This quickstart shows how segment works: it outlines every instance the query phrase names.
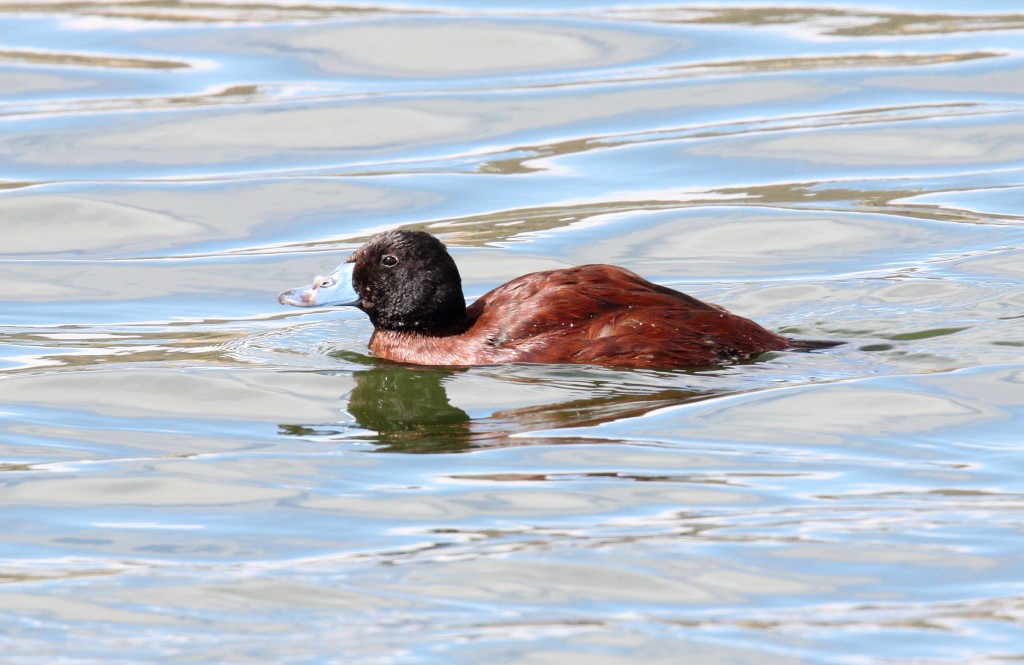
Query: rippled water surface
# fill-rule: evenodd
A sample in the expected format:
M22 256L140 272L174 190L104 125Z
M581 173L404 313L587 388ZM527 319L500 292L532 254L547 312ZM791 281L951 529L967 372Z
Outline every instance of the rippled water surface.
M0 3L0 646L9 663L737 663L998 663L1024 660L1024 4L1002 0L772 3L411 2L349 5L331 0L28 1ZM451 246L471 298L523 272L579 263L614 262L791 334L849 342L821 353L772 353L754 362L689 372L535 365L449 369L396 366L366 355L370 324L358 311L304 311L278 306L275 293L329 269L378 229L427 228Z

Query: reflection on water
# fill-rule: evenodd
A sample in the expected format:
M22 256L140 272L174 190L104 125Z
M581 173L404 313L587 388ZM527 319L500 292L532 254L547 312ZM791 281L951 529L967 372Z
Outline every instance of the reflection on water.
M585 371L578 371L579 378L553 385L550 376L529 376L531 369L525 368L518 376L514 368L491 379L518 384L515 389L526 389L537 403L514 408L500 408L486 417L471 418L467 412L453 405L445 387L450 381L468 371L464 369L408 366L378 360L373 368L350 372L356 386L339 402L356 422L354 432L343 424L339 427L281 424L282 432L293 436L340 440L365 439L378 444L380 451L414 453L458 452L473 446L503 446L524 444L516 435L540 429L571 428L642 416L657 409L712 396L696 391L661 387L617 386L621 391L605 388ZM365 363L359 355L339 354L347 359Z
M360 427L373 431L386 450L398 452L455 452L469 445L469 417L464 411L451 405L442 385L443 374L438 375L429 371L391 372L383 369L353 373L357 384L349 396L347 408Z
M444 379L454 373L449 370L430 368L423 369L400 366L384 366L351 373L356 385L343 402L358 426L387 451L418 453L456 452L470 446L470 416L464 411L451 405L443 384ZM345 432L315 427L281 424L282 433L303 437L328 437Z
M1024 659L1021 454L1024 198L1022 13L1002 0L897 0L871 8L856 0L798 0L780 7L725 0L712 4L554 2L533 8L491 0L385 3L128 0L122 2L0 2L0 228L0 614L4 663L76 662L613 663L851 663L996 663ZM618 263L796 337L848 341L813 353L770 353L753 362L693 371L626 370L584 366L404 367L367 357L370 323L356 311L285 311L274 295L319 266L326 270L377 230L398 227L434 231L450 244L471 297L528 271L599 261Z

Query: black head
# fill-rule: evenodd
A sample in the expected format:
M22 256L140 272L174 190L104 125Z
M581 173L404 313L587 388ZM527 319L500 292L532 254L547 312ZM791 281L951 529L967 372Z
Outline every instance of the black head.
M376 235L349 258L348 263L353 263L352 284L361 301L360 307L368 314L375 328L394 331L442 334L455 331L466 322L466 307L458 268L442 242L428 233L419 231L395 230Z

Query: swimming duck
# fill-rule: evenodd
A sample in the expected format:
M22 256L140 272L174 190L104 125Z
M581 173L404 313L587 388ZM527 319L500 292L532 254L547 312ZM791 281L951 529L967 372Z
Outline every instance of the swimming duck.
M459 272L445 245L430 233L397 229L375 235L329 275L315 278L312 284L279 293L279 303L300 307L353 306L365 312L375 328L368 347L375 356L395 361L423 365L484 365L518 362L541 363L574 363L632 367L694 367L750 358L765 352L805 345L774 333L752 321L672 289L649 282L626 268L597 264L529 273L487 292L467 308Z

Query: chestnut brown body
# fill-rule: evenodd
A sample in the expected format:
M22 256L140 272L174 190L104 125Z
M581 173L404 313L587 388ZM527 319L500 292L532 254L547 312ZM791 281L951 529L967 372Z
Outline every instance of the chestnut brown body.
M473 365L518 362L549 363L578 363L638 367L666 367L697 366L752 357L763 352L788 348L791 342L751 321L673 290L652 283L623 268L607 265L588 265L571 268L533 273L516 278L482 296L468 308L466 330L442 336L376 329L369 346L376 356L403 362L438 365Z

